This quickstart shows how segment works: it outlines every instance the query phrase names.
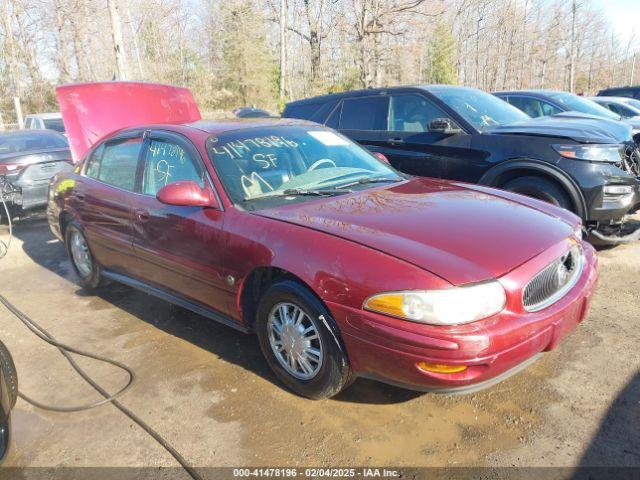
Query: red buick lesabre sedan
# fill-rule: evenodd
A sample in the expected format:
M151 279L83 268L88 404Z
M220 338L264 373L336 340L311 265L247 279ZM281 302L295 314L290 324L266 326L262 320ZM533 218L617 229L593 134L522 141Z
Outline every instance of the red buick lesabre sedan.
M256 333L265 359L280 380L294 392L314 399L334 396L358 377L367 377L412 389L446 392L476 390L494 384L532 363L541 353L551 349L584 318L599 273L593 248L581 240L581 225L576 215L533 199L484 187L401 175L384 162L332 130L310 123L270 119L213 123L192 121L193 99L180 88L122 83L63 87L58 93L71 143L84 158L74 172L58 175L51 184L48 216L52 230L66 245L74 268L85 287L98 287L104 279L122 282L245 332ZM156 95L167 96L161 103L172 112L155 115L137 114L137 104ZM109 132L122 116L112 114L119 102L126 106L130 127ZM97 97L109 105L79 108ZM166 123L142 124L141 118L164 119ZM88 132L107 133L99 140L92 140Z

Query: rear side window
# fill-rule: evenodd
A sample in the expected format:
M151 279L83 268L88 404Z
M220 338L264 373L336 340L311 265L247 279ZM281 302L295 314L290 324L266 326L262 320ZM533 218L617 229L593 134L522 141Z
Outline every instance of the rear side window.
M55 118L51 119L48 119L44 120L44 128L52 130L57 131L61 133L65 132L63 121L61 118Z
M331 128L338 129L339 127L340 119L342 108L342 103L340 103L333 111L328 118L325 123L326 126Z
M143 193L155 196L160 189L166 185L179 181L184 181L191 180L197 182L201 187L205 187L204 176L204 169L201 164L194 159L178 144L174 142L162 140L152 140L146 153L146 158L143 182Z
M86 175L97 179L107 184L130 191L134 191L138 160L142 144L142 138L133 138L107 143L104 147L102 153L101 158L89 162L87 166ZM103 147L99 147L95 153L97 153Z
M380 130L380 128L376 128L376 120L379 109L385 99L382 97L363 97L365 98L345 99L343 102L340 123L340 129L351 130Z
M283 117L292 118L304 119L309 120L315 113L322 105L318 103L305 103L298 105L288 105L283 113Z

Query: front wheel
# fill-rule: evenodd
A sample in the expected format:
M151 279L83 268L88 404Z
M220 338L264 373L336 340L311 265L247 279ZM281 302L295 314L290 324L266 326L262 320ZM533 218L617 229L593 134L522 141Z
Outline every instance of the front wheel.
M554 205L569 210L573 212L572 203L568 195L561 186L550 180L536 176L522 176L509 181L502 187L506 190L525 195L550 203Z
M257 311L256 329L262 351L269 365L280 380L295 393L313 399L328 398L337 394L350 383L352 375L347 356L339 337L338 328L330 314L318 299L306 288L295 281L285 280L271 286L261 298Z
M67 226L65 233L65 243L67 248L67 252L73 267L80 280L81 285L86 288L93 289L98 288L102 283L100 267L95 261L92 255L85 237L80 227L72 223Z

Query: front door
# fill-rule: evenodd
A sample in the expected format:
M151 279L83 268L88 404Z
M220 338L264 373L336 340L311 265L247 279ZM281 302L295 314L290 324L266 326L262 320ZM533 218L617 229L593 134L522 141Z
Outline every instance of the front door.
M387 129L384 133L382 145L376 150L385 155L393 166L400 171L414 175L441 178L446 178L447 164L450 158L462 155L468 156L468 150L461 146L460 136L469 137L463 133L453 135L429 131L429 126L434 119L449 119L455 126L455 122L449 115L427 98L417 93L407 93L389 95L387 122Z
M143 155L144 164L140 188L141 194L133 210L134 248L140 264L139 275L146 281L159 287L224 313L229 313L232 295L223 275L224 245L223 225L224 212L216 208L166 205L157 200L156 194L164 186L177 181L194 180L202 187L213 188L199 153L187 139L177 134L159 131L151 133Z

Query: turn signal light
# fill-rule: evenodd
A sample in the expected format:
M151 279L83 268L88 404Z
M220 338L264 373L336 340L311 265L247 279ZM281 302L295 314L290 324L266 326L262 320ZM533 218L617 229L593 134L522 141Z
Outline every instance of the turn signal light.
M423 362L419 362L417 365L419 369L425 371L429 372L451 374L461 372L467 369L467 366L461 365L452 365L438 364Z

